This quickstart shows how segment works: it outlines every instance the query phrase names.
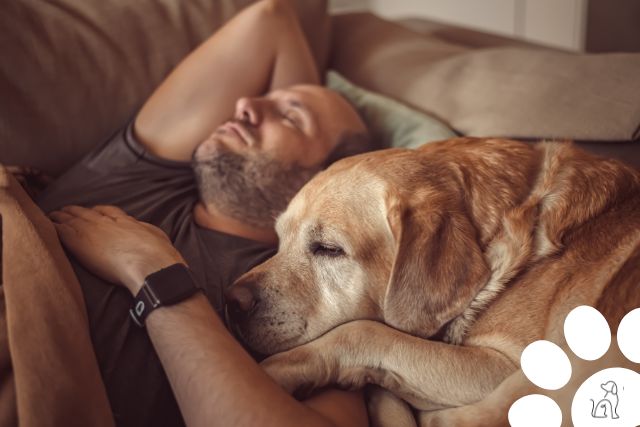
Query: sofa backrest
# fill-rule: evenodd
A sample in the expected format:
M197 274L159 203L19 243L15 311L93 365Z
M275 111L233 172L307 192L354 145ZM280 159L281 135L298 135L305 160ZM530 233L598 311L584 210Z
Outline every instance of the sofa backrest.
M254 0L113 0L57 0L53 1L22 0L5 2L0 11L0 163L35 167L56 176L130 120L151 92L180 60L235 13ZM477 49L440 39L434 35L423 35L368 14L349 14L333 18L333 67L349 79L366 88L395 98L436 116L462 134L527 138L568 138L597 141L632 141L640 136L640 54L574 55L540 49L514 48ZM323 0L296 0L299 8L310 8Z
M22 0L4 2L0 12L0 98L0 162L37 167L53 175L58 174L121 126L132 116L169 71L188 53L226 20L253 0L116 0L112 1L66 0L45 1Z
M554 50L511 45L479 48L442 39L437 33L424 36L366 13L341 15L334 19L333 32L334 37L332 67L359 86L400 100L442 119L461 134L529 139L557 138L590 141L632 141L640 138L640 53L588 54L575 54Z

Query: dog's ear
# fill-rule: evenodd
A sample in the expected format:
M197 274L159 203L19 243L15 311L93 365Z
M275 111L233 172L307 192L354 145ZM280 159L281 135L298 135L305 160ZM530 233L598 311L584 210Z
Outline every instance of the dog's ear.
M429 202L437 201L427 195L418 196L414 194L411 199L422 198L423 202L408 204L397 201L387 208L387 219L395 241L395 257L384 301L383 311L385 322L398 329L425 338L433 335L447 322L462 313L486 283L490 273L476 239L476 231L464 212L454 203L443 202L435 204Z

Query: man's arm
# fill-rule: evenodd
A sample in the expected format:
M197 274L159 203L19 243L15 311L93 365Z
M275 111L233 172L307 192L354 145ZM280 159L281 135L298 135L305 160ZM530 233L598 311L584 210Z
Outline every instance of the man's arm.
M237 426L346 426L367 425L361 398L355 394L334 390L331 397L320 395L306 405L300 404L274 383L229 334L220 320L213 312L205 297L200 294L180 304L155 310L147 318L146 327L173 388L187 425L192 426L210 425L213 419L220 425Z
M334 390L326 391L303 403L296 401L268 377L228 332L203 295L198 295L173 306L158 308L147 317L146 327L169 379L185 420L189 426L209 425L213 424L239 426L335 426L354 427L367 425L367 415L361 394ZM159 228L135 220L116 207L99 207L92 209L68 207L51 214L62 242L88 269L110 281L125 285L132 294L137 294L145 276L175 263L184 261L165 234Z
M236 101L242 97L259 96L270 90L300 83L320 83L320 74L299 22L294 8L289 4L289 0L262 0L243 10L184 59L155 91L141 109L135 121L134 130L141 142L154 154L174 160L190 160L195 147L205 139L222 123L232 117ZM315 36L313 45L318 49L317 57L319 62L326 52L319 52L329 44L324 42L328 35ZM328 32L328 25L319 25L324 29ZM327 3L315 1L320 5Z

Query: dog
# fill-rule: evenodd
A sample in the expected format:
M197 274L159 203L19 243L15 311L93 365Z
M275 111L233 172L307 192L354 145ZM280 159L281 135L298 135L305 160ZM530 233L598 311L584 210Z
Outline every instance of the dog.
M594 400L590 399L592 403L592 409L591 414L593 418L605 418L609 417L612 419L618 419L617 409L619 401L617 386L614 381L608 381L600 386L605 392L604 397L596 404Z
M313 178L293 199L275 224L280 243L277 255L240 277L226 293L233 330L251 349L270 356L261 365L287 391L301 393L331 384L355 390L371 383L385 398L376 398L370 412L379 414L375 425L398 425L399 413L409 410L406 403L418 411L420 425L505 425L509 404L532 389L520 369L520 354L528 344L543 337L567 349L562 331L565 316L578 305L590 305L600 309L612 326L640 302L640 173L622 163L589 155L568 142L525 143L501 139L459 138L426 145L418 150L390 149L343 159ZM392 408L388 417L378 408L385 406Z

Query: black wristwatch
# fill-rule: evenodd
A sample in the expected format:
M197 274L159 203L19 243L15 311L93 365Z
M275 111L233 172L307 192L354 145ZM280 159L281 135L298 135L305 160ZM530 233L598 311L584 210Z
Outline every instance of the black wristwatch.
M197 286L190 269L180 262L153 273L146 277L143 285L134 300L133 305L129 312L132 319L139 327L144 327L145 318L155 309L161 306L167 306L175 304L188 298L200 290Z

